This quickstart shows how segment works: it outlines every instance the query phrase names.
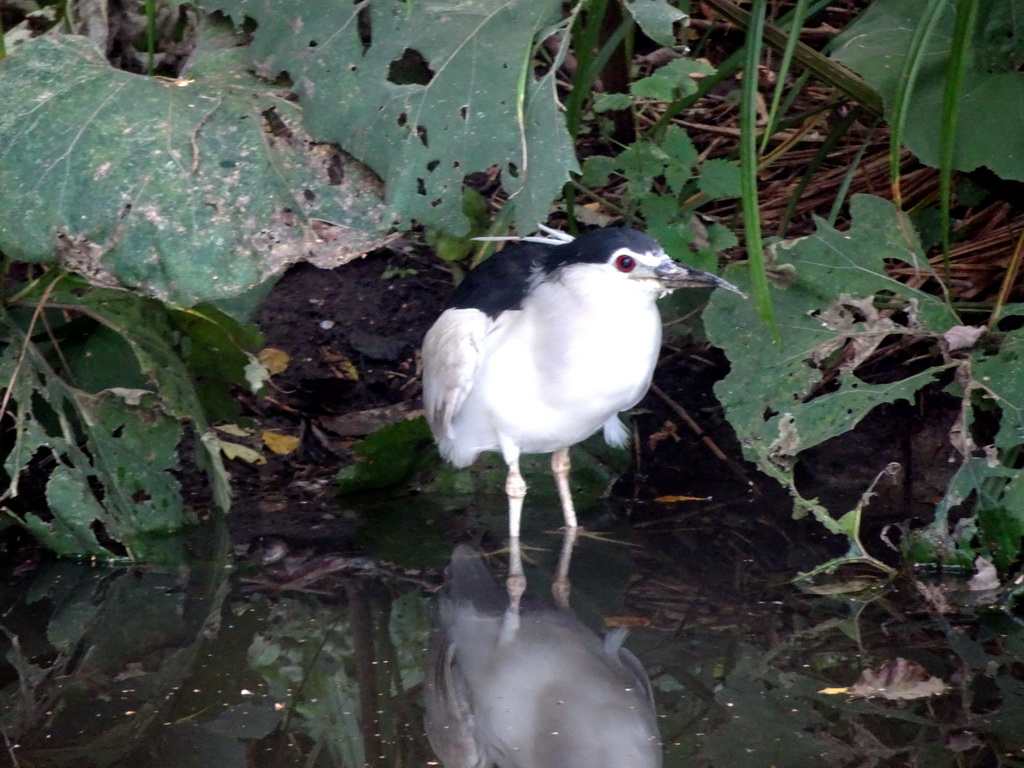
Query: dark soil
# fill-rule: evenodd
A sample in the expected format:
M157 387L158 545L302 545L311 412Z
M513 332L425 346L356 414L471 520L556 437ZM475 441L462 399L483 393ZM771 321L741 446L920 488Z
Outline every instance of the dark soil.
M281 278L255 320L265 335L266 346L286 351L290 359L287 370L273 377L271 392L258 400L247 400L248 409L263 427L302 437L298 452L281 457L265 451L269 463L259 468L235 462L236 504L229 519L233 538L240 545L273 537L298 545L322 543L336 546L352 536L354 521L339 517L333 481L338 469L354 460L349 446L374 426L341 435L332 429L337 417L404 403L418 408L418 349L422 337L444 305L451 290L451 278L439 263L419 259L400 244L329 271L306 265L296 266Z

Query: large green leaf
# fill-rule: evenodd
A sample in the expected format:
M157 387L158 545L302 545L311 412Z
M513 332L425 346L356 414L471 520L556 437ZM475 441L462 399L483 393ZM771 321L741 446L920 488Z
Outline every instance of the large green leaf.
M791 490L797 512L812 512L830 532L849 536L854 554L863 554L857 537L860 513L824 509L816 500L803 499L795 489L793 469L800 452L852 429L875 405L911 398L940 372L956 367L948 392L961 399L961 418L950 428L950 440L962 459L936 509L933 524L910 534L911 555L970 563L979 549L1004 570L1020 555L1024 524L1024 481L1018 463L1024 436L1024 330L990 334L986 344L962 347L939 363L884 383L870 383L859 378L857 368L885 339L901 335L948 345L959 337L970 338L977 329L962 328L955 314L940 300L897 282L885 273L884 261L901 261L927 269L914 233L888 200L860 195L851 200L852 227L842 233L819 221L816 233L805 238L779 243L772 248L781 285L772 298L783 342L775 344L767 339L752 307L717 293L703 315L709 339L725 351L731 363L730 373L715 389L740 440L746 458ZM998 428L990 445L976 444L975 418L985 410L998 417ZM976 516L951 526L950 512L971 500ZM1002 317L1024 314L1022 305L1005 306Z
M779 243L772 250L777 266L792 279L772 296L782 344L770 342L752 304L736 302L733 297L716 293L703 316L710 341L725 351L731 363L730 374L716 385L717 394L739 436L746 458L795 492L792 472L798 453L852 429L875 405L909 399L945 366L932 367L902 379L882 384L866 382L857 375L856 367L888 336L938 334L959 323L954 313L934 297L901 284L886 274L883 262L891 258L927 268L916 240L902 227L892 204L879 198L858 195L852 202L853 227L843 233L819 221L816 233L805 238ZM797 496L798 508L813 511L835 532L841 532L838 524L821 515L821 508ZM881 295L901 312L884 312L876 307L874 297ZM826 380L826 373L835 373L834 379ZM742 287L743 275L735 280Z
M2 463L8 482L3 498L6 510L48 547L62 555L109 557L125 552L141 561L161 557L162 547L156 537L179 530L195 520L184 508L179 481L172 471L179 468L178 450L185 422L200 436L206 431L205 415L192 379L175 342L177 336L164 307L155 301L112 289L85 288L81 282L67 277L27 287L14 303L45 304L46 332L27 334L26 320L1 312L0 379L7 387L14 418L13 442ZM196 456L222 509L227 507L229 494L218 447L199 439ZM26 489L45 485L45 506L34 499L24 500ZM81 325L99 330L82 333ZM93 362L107 361L106 371Z
M557 102L554 65L540 80L532 73L536 42L557 30L559 3L549 0L414 0L365 0L355 3L310 4L296 0L213 0L203 5L229 14L238 23L248 16L258 23L252 48L253 59L268 76L287 71L299 95L310 131L320 139L336 142L372 168L387 182L388 200L403 219L416 219L454 234L464 234L469 226L461 210L461 188L465 175L495 166L514 207L516 227L527 233L548 217L550 204L576 166L574 150Z
M956 169L968 172L984 165L1003 178L1024 180L1024 133L1019 128L1024 110L1024 74L1018 70L1024 61L1024 23L1019 0L988 0L980 5L980 14L965 75L953 162ZM877 0L837 39L833 57L857 71L880 92L888 108L892 107L915 30L924 17L924 10L937 0ZM955 3L948 3L925 50L923 65L917 79L904 132L904 143L925 163L938 167L943 93L955 19Z
M388 222L377 180L331 147L315 144L301 128L299 107L241 70L235 53L209 45L198 48L190 80L171 81L112 70L99 50L84 37L42 37L18 47L0 65L0 248L12 259L63 264L101 285L119 285L180 305L239 295L303 259L321 266L337 266L380 244Z

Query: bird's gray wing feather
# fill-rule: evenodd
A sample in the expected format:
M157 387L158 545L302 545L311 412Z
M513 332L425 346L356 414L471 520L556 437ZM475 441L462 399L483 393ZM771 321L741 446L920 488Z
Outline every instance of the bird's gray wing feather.
M425 730L432 747L447 768L484 768L491 764L484 754L485 748L478 742L471 692L456 658L456 648L445 630L437 628L432 641L428 657L427 678L424 690L425 710Z
M604 639L606 653L618 662L634 679L638 688L643 694L648 702L654 707L654 698L653 689L648 676L642 664L633 653L622 645L628 633L627 628L619 627L607 633Z
M453 438L452 421L472 390L475 375L483 357L484 339L492 322L485 313L475 309L449 309L442 314L428 332L424 340L422 356L424 363L423 378L423 397L427 420L435 436Z

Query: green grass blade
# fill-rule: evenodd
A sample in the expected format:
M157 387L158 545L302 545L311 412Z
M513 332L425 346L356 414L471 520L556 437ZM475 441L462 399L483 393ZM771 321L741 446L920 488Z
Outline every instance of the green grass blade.
M758 189L757 118L758 72L765 19L766 0L754 0L746 37L744 74L742 82L742 98L740 116L741 197L747 250L751 268L751 284L754 302L760 317L770 328L773 337L778 344L781 340L772 310L764 256L764 250L759 213Z
M904 60L900 81L893 103L890 124L890 181L892 188L894 201L899 209L903 206L899 182L900 174L900 160L903 142L902 138L909 111L909 105L924 58L926 47L947 4L947 0L931 0L914 31L910 47Z
M860 104L872 114L881 115L883 111L882 99L866 81L854 72L803 43L797 42L794 47L793 57L797 64L812 73L817 79L838 89ZM704 4L712 8L730 21L748 30L747 42L751 40L749 33L753 20L753 12L744 11L729 0L704 0ZM791 36L775 25L761 21L761 35L758 39L758 46L762 41L773 49L784 50Z
M780 103L784 93L788 90L786 85L796 46L799 41L799 32L807 15L808 0L797 0L793 13L793 20L790 33L787 37L782 60L777 75L777 79L760 148L762 154L766 151L768 142L775 131L775 127L778 120Z
M939 169L940 173L941 225L944 266L947 282L950 274L949 252L951 228L950 210L952 191L952 177L960 103L964 78L978 13L978 0L957 0L955 28L948 61L943 96L940 136Z

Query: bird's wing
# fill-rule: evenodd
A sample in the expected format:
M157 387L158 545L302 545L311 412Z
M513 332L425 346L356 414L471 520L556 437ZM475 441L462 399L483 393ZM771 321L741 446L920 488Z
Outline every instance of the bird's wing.
M483 358L484 339L493 321L482 311L469 308L452 308L442 313L425 337L422 352L423 366L423 398L427 419L435 436L453 437L452 421L472 390L475 374Z
M643 693L644 697L650 704L653 710L654 704L654 698L653 689L648 676L642 664L633 653L622 645L628 633L627 628L619 627L606 634L604 640L606 653L620 664L625 671L633 678L639 691Z
M458 663L455 646L445 630L436 627L429 650L424 691L425 715L425 730L432 747L445 766L452 768L483 768L490 763L484 755L484 746L479 743L476 733L476 723L471 692Z

